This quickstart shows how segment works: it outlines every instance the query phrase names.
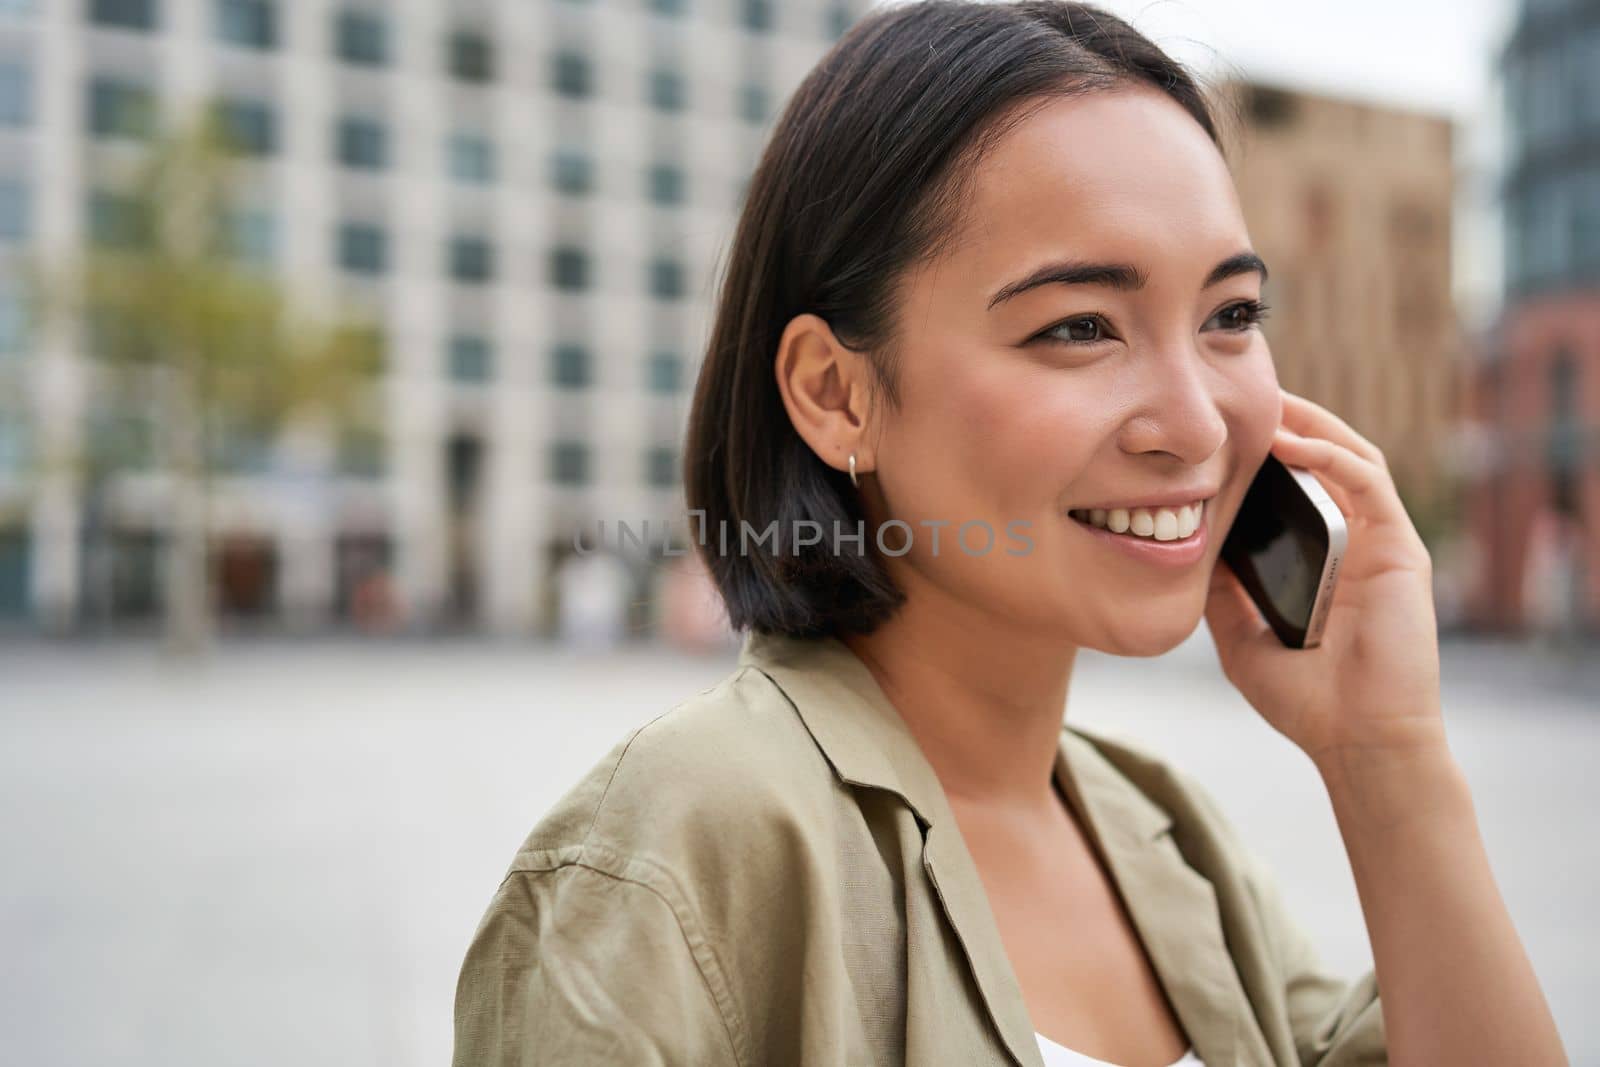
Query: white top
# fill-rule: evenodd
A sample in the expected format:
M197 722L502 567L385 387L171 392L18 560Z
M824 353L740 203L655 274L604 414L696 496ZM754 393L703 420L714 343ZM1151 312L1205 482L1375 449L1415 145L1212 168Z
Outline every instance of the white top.
M1036 1032L1035 1035L1046 1067L1118 1067L1120 1066L1081 1053L1056 1043L1042 1034ZM1192 1048L1169 1067L1205 1067Z

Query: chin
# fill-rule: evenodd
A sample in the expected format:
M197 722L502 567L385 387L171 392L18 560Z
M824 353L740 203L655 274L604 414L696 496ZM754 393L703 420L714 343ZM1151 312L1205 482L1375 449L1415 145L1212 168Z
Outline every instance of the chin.
M1124 657L1150 658L1162 655L1179 646L1195 632L1203 616L1198 614L1191 619L1177 617L1161 622L1129 620L1117 624L1107 629L1104 640L1088 643L1088 647L1093 647L1104 653Z

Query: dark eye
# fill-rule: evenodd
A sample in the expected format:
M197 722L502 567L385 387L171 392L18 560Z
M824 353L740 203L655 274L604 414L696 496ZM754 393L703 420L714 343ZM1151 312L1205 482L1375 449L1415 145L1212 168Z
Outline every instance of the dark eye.
M1049 339L1071 344L1079 344L1092 343L1106 339L1103 331L1104 321L1097 315L1087 315L1067 319L1047 329L1039 335L1039 339Z
M1233 332L1242 332L1251 328L1266 318L1269 307L1259 300L1250 300L1232 304L1216 314L1215 319L1224 321L1223 328Z

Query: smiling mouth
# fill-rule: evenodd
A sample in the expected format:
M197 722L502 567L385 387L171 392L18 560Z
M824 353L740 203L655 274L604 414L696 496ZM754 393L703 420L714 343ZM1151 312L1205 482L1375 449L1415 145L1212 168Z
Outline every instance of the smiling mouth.
M1093 509L1070 509L1068 515L1076 521L1110 533L1159 542L1181 541L1192 537L1204 521L1205 499L1175 508Z

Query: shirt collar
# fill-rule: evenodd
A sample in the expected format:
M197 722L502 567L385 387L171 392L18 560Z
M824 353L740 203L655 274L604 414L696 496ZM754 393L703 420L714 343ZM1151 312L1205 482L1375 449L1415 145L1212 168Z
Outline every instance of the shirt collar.
M745 637L737 663L761 669L787 695L839 778L852 784L888 790L902 796L925 828L950 814L941 784L907 725L861 659L837 637L797 638L751 631ZM1090 817L1118 835L1142 842L1158 837L1172 825L1170 816L1129 782L1082 732L1064 724L1054 773L1085 802Z
M1037 1064L1039 1054L1031 1020L978 873L936 775L907 726L862 660L837 637L799 638L748 632L737 663L760 670L787 696L838 777L847 783L891 791L908 803L923 832L925 869L966 954L994 1024L1017 1064ZM1205 1063L1235 1063L1238 1049L1237 979L1217 917L1216 898L1209 882L1189 866L1165 837L1173 826L1172 817L1129 776L1159 786L1165 770L1118 747L1116 762L1102 750L1103 740L1063 723L1053 773L1104 856L1181 1021Z

